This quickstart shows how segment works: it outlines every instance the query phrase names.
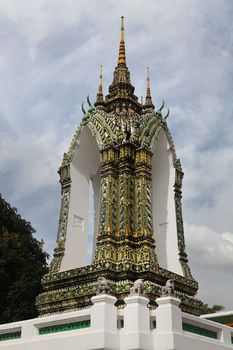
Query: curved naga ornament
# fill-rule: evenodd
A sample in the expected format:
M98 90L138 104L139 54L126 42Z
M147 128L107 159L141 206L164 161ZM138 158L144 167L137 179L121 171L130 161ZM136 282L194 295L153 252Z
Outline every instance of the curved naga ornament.
M169 116L170 114L170 112L169 107L166 115L164 118L165 122L166 120Z
M87 102L90 108L93 109L94 108L90 101L89 94L87 97Z
M84 108L84 103L82 103L81 107L83 114L86 114L86 112Z
M165 105L165 101L163 99L161 107L159 108L157 112L161 112Z

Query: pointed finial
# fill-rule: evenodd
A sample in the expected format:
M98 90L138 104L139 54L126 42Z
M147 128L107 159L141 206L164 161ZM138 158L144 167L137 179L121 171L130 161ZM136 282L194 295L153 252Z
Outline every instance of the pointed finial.
M113 80L109 88L109 93L105 97L104 107L107 112L117 112L121 110L121 108L123 112L126 108L133 111L138 111L139 115L142 111L143 106L138 102L138 97L134 95L134 87L131 83L130 77L130 73L126 64L126 58L124 36L124 18L122 15L121 20L121 30L118 60L117 66L115 67L113 75ZM119 106L119 99L122 99L123 95L125 100L125 106Z
M147 96L150 97L151 97L150 86L150 76L149 67L147 67Z
M145 106L146 108L150 108L154 109L154 105L153 105L151 96L150 83L150 76L149 67L147 67L147 90L146 97Z
M121 16L121 41L124 41L124 16Z
M141 96L141 103L143 106L143 96Z
M102 84L102 65L100 65L100 69L99 82L99 88L98 93L103 95Z
M125 46L124 37L124 16L122 16L121 19L121 29L120 44L119 49L118 64L126 64Z
M96 98L95 106L98 105L103 104L104 102L103 97L103 93L102 78L102 65L100 65L100 69L99 82L98 92Z

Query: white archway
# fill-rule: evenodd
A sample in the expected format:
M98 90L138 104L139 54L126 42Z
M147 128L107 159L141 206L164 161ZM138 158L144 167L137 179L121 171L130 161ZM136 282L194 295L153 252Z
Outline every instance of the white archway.
M87 251L90 246L88 243L88 239L93 239L93 251L95 247L98 225L99 202L100 188L100 155L98 145L89 128L85 126L80 133L77 145L70 167L71 186L70 193L70 200L68 218L64 256L61 265L60 271L63 271L87 265L91 253ZM90 186L93 187L92 193L94 194L93 202L93 208L90 208ZM93 235L88 234L88 228L90 231L90 223L93 222L94 231ZM93 217L89 216L91 212Z
M152 208L153 222L154 236L156 244L156 251L158 262L161 267L174 272L178 274L183 275L182 269L179 260L177 236L176 216L174 196L175 173L175 169L173 165L172 154L167 137L163 129L162 129L157 137L154 141L152 151L153 151L152 164Z

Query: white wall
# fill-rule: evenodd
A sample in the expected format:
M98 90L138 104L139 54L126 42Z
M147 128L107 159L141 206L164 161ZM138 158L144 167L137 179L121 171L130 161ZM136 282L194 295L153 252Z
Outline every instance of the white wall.
M154 142L153 148L152 169L152 205L153 217L154 237L156 241L156 251L159 265L164 268L179 274L183 275L182 269L179 260L178 251L177 234L174 195L175 171L172 160L172 153L171 153L165 132L162 129L158 138Z
M0 325L0 335L10 333L17 331L21 331L21 337L17 339L13 339L0 341L0 349L5 350L94 350L98 349L115 350L213 350L222 350L233 349L233 345L231 339L233 329L229 327L217 323L184 313L179 308L180 300L173 297L163 297L157 299L158 308L155 310L149 310L147 306L149 300L143 296L130 296L125 299L127 306L123 309L118 310L115 306L116 298L106 294L101 294L92 298L93 306L86 309L55 315L46 316L35 319ZM211 338L191 332L183 331L182 322L188 323L189 325L217 333L217 339ZM88 327L64 331L64 325L72 323L82 322L90 320ZM40 334L40 329L44 327L58 327L60 326L54 333ZM117 328L117 319L125 320L123 328ZM150 326L152 320L156 322L156 328Z
M60 271L67 270L84 266L88 264L88 229L91 219L89 216L89 202L90 180L92 181L94 192L94 212L96 213L94 226L97 230L99 200L100 174L100 155L96 140L92 135L88 127L87 126L82 129L77 147L72 161L70 166L71 180L71 192L68 219L66 238L64 259L63 257ZM96 237L96 231L93 236Z

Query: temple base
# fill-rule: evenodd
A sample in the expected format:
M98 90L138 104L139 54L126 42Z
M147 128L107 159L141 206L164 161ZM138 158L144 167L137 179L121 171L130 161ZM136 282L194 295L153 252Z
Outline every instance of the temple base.
M126 266L120 268L118 264L112 264L106 269L106 262L102 267L101 264L95 265L91 265L71 270L44 275L42 282L44 292L39 295L37 299L37 307L40 315L46 315L76 310L80 308L86 307L92 304L91 299L96 294L97 288L97 279L101 276L105 277L108 281L111 288L111 294L117 298L116 306L123 307L125 306L124 298L128 296L134 281L140 278L144 280L146 294L150 301L149 305L152 309L157 307L156 300L161 294L161 289L169 278L175 280L175 289L177 297L181 299L181 309L185 312L195 315L199 315L203 313L204 307L203 303L195 297L198 287L196 280L181 276L159 267L155 271L147 270L145 266L141 266L139 271L132 271L132 266L128 272Z

